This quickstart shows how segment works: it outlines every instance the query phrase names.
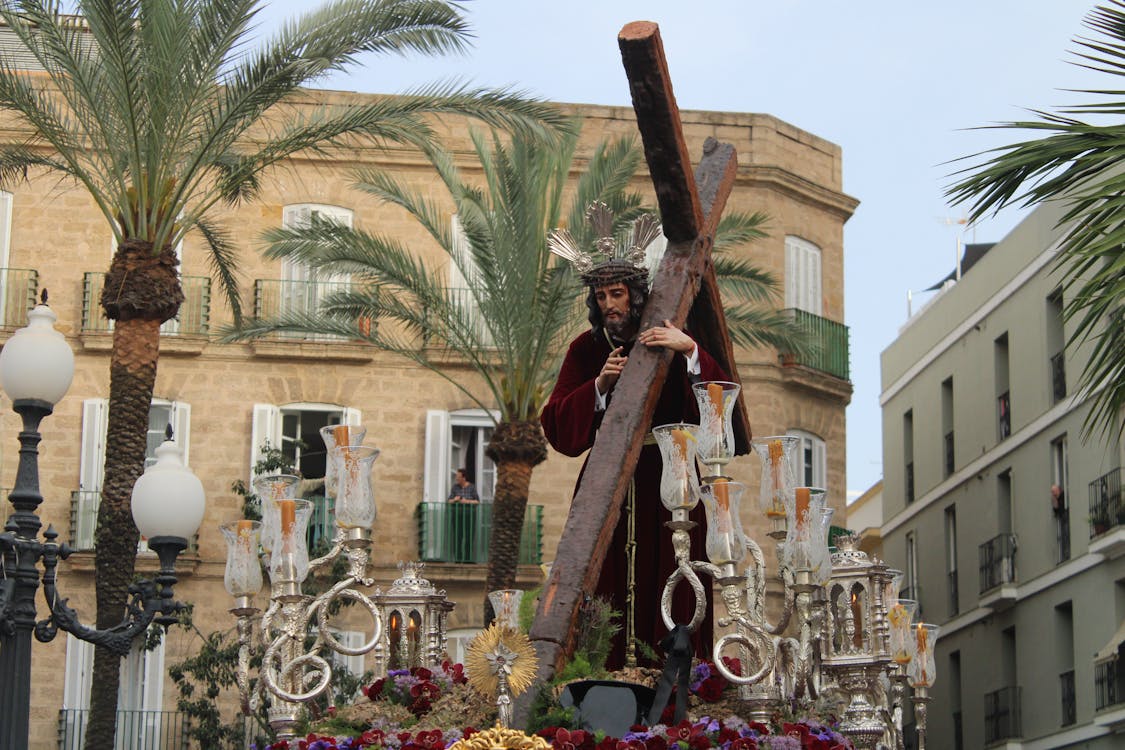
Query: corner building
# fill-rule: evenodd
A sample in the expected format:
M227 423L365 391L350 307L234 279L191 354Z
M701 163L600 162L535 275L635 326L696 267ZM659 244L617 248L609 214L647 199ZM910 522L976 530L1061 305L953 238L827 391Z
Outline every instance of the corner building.
M194 548L179 558L177 597L195 604L195 623L203 633L234 626L222 580L227 549L217 526L240 517L242 499L230 490L234 480L246 481L262 444L281 445L309 478L322 475L324 458L316 428L341 421L367 425L366 443L382 449L373 474L378 507L372 575L384 590L396 576L398 560L425 559L424 575L458 604L449 621L453 658L482 625L487 529L478 529L469 551L453 545L445 501L456 467L467 466L484 499L480 516L487 519L494 472L484 453L492 421L445 381L402 360L353 341L278 337L245 344L217 344L215 332L232 319L218 288L208 277L206 250L198 237L188 236L179 252L186 300L178 319L165 324L151 416L150 453L170 421L207 493L207 513ZM842 510L845 493L845 407L851 396L843 292L843 225L858 203L843 192L840 148L767 115L684 111L682 115L691 153L698 156L708 135L736 145L739 155L738 179L727 210L764 211L770 216L770 237L747 248L756 262L783 280L785 302L823 343L818 361L781 363L773 350L740 351L738 361L755 435L790 433L802 436L802 463L808 483L829 487L833 504ZM88 623L94 619L93 526L101 484L111 332L98 307L101 282L115 247L108 226L82 189L51 176L34 174L0 194L1 341L26 322L26 311L41 288L50 288L51 305L76 356L75 383L44 424L41 452L42 515L77 552L60 567L60 588ZM363 166L389 169L440 200L441 185L419 154L400 148L378 150L359 145L308 158L293 158L266 177L259 198L219 216L238 240L244 307L257 314L314 307L319 296L347 280L318 278L308 268L266 260L259 253L263 231L320 214L396 236L440 268L448 260L409 217L352 189L352 171ZM170 746L177 740L176 688L165 676L167 667L196 651L198 638L174 627L158 650L127 658L118 718L122 747ZM51 644L35 644L31 748L75 747L88 703L91 650L61 635ZM581 462L554 454L533 475L519 586L530 590L542 581L539 563L553 560ZM560 105L585 120L581 154L606 136L637 133L631 108ZM0 407L0 485L12 487L17 463L17 417L4 402ZM467 122L449 119L439 126L467 174L473 174ZM307 108L374 97L346 92L306 91L299 105ZM339 626L344 638L363 643L371 625L345 615ZM743 457L731 465L735 476L757 488L757 458ZM470 370L445 351L431 351L457 377L472 378ZM311 537L331 535L331 517L325 506L315 515ZM0 122L0 139L21 143L28 135L9 120ZM752 530L762 529L754 503L747 503L744 523ZM155 555L139 550L137 571L154 571ZM655 203L647 173L633 186ZM365 666L362 657L346 660L356 672ZM224 699L233 715L237 700Z
M900 329L899 337L881 354L884 476L882 542L886 562L905 572L903 597L919 600L922 620L941 626L927 737L934 748L1121 748L1125 714L1119 658L1125 633L1125 519L1120 496L1121 447L1115 434L1084 436L1082 426L1091 406L1075 385L1089 355L1089 346L1067 347L1074 327L1061 316L1068 297L1055 263L1062 232L1056 225L1063 212L1058 204L1042 205L995 246L968 246L961 280L952 279Z

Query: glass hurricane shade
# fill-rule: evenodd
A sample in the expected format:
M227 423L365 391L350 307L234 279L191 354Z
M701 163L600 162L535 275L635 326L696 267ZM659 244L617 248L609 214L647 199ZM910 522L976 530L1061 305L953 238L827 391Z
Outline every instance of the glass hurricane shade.
M889 626L889 645L893 661L901 666L909 664L913 657L914 649L912 625L917 608L917 601L896 598L896 602L887 607L887 618Z
M494 591L487 594L495 615L494 622L498 625L513 630L519 630L519 612L523 594L522 590L507 589Z
M699 502L699 482L695 464L697 439L697 426L683 423L675 423L655 427L652 431L661 453L662 465L660 496L664 507L670 511L681 509L691 511Z
M260 561L257 553L261 530L261 522L246 520L240 520L220 525L220 529L227 543L227 559L224 577L224 584L227 591L232 597L252 597L258 593L262 587L263 583Z
M53 405L59 402L70 387L74 372L74 355L63 334L52 328L57 316L45 303L34 307L28 314L29 325L14 332L0 351L0 386L12 401L29 400L44 401Z
M898 600L901 584L904 576L903 572L895 569L888 569L887 573L888 577L884 584L883 593L883 598L885 605L889 608Z
M335 506L336 523L342 528L359 528L370 529L376 519L376 508L371 477L373 464L380 454L378 449L356 445L338 446L333 450L331 463L335 465L337 490Z
M707 525L705 547L708 558L714 565L722 565L740 562L746 555L746 539L741 526L740 517L740 504L745 485L721 479L712 483L703 485L699 491L704 504Z
M254 493L258 496L262 525L260 541L263 548L267 553L271 551L276 547L279 524L279 517L276 502L283 499L295 499L299 480L298 476L283 474L273 474L259 477L253 480Z
M309 501L298 499L281 499L273 502L278 516L278 529L274 547L271 553L269 570L272 582L291 581L302 583L309 573L309 560L307 544L307 531L313 508Z
M797 483L795 455L800 439L794 436L769 436L752 440L752 447L762 462L761 485L759 499L761 509L773 523L779 526L786 516L786 498L790 496Z
M818 488L796 487L785 499L787 524L786 538L782 546L782 564L793 570L805 569L810 570L818 581L826 580L831 571L830 555L828 549L828 535L833 510L826 507L826 492Z
M911 630L914 649L912 659L907 669L908 679L912 687L932 687L936 679L935 643L940 631L939 625L919 623L912 626Z
M699 409L700 421L697 433L698 443L697 450L700 461L709 466L727 464L734 453L734 440L732 419L733 409L741 387L737 383L721 381L705 381L692 385Z
M183 463L181 449L172 441L166 441L156 448L156 462L148 467L135 483L132 492L131 504L134 521L141 535L149 539L161 536L170 536L190 540L198 530L205 512L205 496L201 481Z
M325 494L330 497L336 497L337 492L336 479L336 465L332 458L334 449L339 446L361 445L366 435L367 429L363 426L355 425L335 424L320 428L320 434L326 449L326 455L331 459L326 462L325 477Z

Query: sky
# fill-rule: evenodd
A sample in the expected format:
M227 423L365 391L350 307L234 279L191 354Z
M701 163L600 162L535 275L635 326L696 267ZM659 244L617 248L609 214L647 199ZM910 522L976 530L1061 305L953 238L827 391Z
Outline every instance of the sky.
M631 106L616 40L619 29L632 20L658 22L680 109L768 113L842 147L844 191L861 202L845 229L845 323L850 327L853 394L847 413L847 488L853 498L882 478L879 357L907 318L907 292L925 290L953 269L958 241L999 241L1026 213L1012 209L970 228L961 223L966 209L948 205L943 192L958 159L1023 138L1018 131L981 127L1030 117L1028 109L1048 109L1091 99L1065 90L1107 87L1104 77L1074 65L1074 38L1088 33L1081 22L1095 4L1092 0L950 0L940 3L881 0L698 0L694 2L619 0L476 0L462 4L476 37L467 55L440 59L371 57L350 73L318 82L321 87L375 93L397 93L430 82L455 78L486 86L512 86L551 101ZM263 4L262 33L313 5L309 1L277 0ZM927 297L915 294L915 307Z

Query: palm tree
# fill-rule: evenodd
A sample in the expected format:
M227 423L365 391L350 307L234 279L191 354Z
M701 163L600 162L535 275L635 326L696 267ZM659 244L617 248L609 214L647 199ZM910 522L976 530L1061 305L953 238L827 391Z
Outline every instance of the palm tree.
M539 138L516 136L508 143L473 132L474 153L483 175L483 187L464 179L451 154L435 147L426 152L444 184L466 243L460 244L453 220L438 204L384 172L361 172L357 188L408 211L437 243L461 278L469 280L469 290L451 288L448 273L424 262L415 251L394 239L319 220L309 227L272 230L267 236L270 258L293 258L332 273L350 273L354 289L331 296L315 314L293 314L274 320L249 320L231 336L245 339L282 331L328 334L365 339L447 379L483 409L496 408L500 415L487 450L497 469L486 590L511 588L515 582L522 529L532 470L548 456L538 417L554 384L563 351L584 320L583 288L570 267L549 253L546 240L551 229L565 225L586 247L595 238L583 215L591 201L602 200L613 210L619 231L643 212L640 197L626 189L641 164L641 153L630 138L598 145L571 193L567 189L578 138L576 130L554 145ZM791 351L808 351L791 336L793 321L774 314L757 314L744 304L743 341L789 346ZM733 289L752 290L751 300L769 296L761 287L773 280L749 264L726 257L722 261ZM445 367L436 345L463 359L478 374L483 394ZM763 216L731 216L724 228L731 239L757 237ZM378 321L375 327L358 326L357 321Z
M478 117L493 126L534 128L559 121L553 110L504 91L474 91L457 85L423 88L408 96L313 111L285 107L298 87L352 63L359 52L436 54L464 49L468 29L457 5L437 0L333 0L298 19L255 47L250 43L259 0L78 0L79 17L61 15L56 0L0 0L0 16L47 74L20 72L12 60L0 61L0 104L34 134L31 142L0 150L0 179L15 180L38 168L75 179L87 191L111 228L117 245L100 302L108 318L114 320L105 478L96 538L97 626L110 627L121 621L138 538L127 503L135 480L143 469L148 411L156 375L161 323L175 316L183 299L174 248L187 231L198 231L209 250L212 271L223 288L236 319L240 317L234 238L208 218L217 206L253 199L262 171L297 152L308 153L356 134L380 142L424 143L432 135L425 116L453 112ZM87 747L112 748L118 680L118 658L98 648Z
M1100 102L1061 109L1056 113L1037 111L1038 120L1007 123L997 126L1030 131L1043 136L996 149L969 158L987 157L984 161L961 171L947 193L957 202L971 203L970 222L1010 205L1030 206L1059 199L1066 208L1058 224L1065 229L1056 264L1063 276L1064 318L1077 322L1069 346L1091 343L1091 354L1080 377L1080 386L1090 395L1092 406L1084 425L1087 436L1098 431L1120 434L1125 427L1122 417L1125 401L1125 259L1122 249L1125 227L1122 198L1125 193L1125 174L1121 167L1125 144L1125 121L1097 125L1083 121L1082 117L1112 118L1125 112L1121 84L1102 90L1082 90L1086 94L1107 99ZM1112 76L1125 77L1125 2L1114 0L1091 11L1084 24L1101 38L1077 38L1079 65Z

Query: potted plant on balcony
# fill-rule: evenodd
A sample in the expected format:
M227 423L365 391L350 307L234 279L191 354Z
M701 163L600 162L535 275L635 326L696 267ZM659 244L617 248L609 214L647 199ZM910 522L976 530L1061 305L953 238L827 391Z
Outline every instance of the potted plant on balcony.
M1110 528L1111 522L1107 510L1102 507L1088 517L1094 532L1094 536L1100 535L1106 532ZM1121 522L1120 513L1118 522Z

